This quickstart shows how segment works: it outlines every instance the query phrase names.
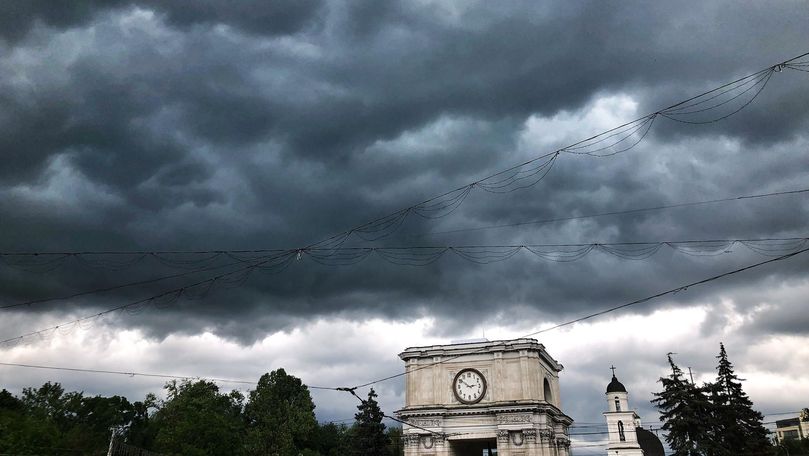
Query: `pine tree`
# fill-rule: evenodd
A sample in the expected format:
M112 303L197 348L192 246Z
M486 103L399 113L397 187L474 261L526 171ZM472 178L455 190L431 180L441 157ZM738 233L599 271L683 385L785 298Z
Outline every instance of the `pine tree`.
M771 445L768 439L767 431L762 424L763 416L752 408L753 404L744 392L739 378L734 372L732 363L728 359L724 345L720 342L720 352L717 358L719 362L717 367L718 373L712 396L715 410L714 420L720 438L721 446L726 450L728 454L737 456L767 454L771 451Z
M381 422L384 416L376 400L377 395L373 389L371 389L366 400L361 403L358 407L358 411L355 415L356 422L352 432L353 454L358 456L362 455L367 456L388 456L388 451L389 439L385 432L385 425Z
M663 391L655 394L656 398L652 402L660 412L660 419L663 424L662 429L667 432L666 441L674 452L673 456L696 456L713 454L709 428L711 405L703 389L699 388L685 380L682 372L668 355L668 360L672 370L671 376L659 379L663 386Z

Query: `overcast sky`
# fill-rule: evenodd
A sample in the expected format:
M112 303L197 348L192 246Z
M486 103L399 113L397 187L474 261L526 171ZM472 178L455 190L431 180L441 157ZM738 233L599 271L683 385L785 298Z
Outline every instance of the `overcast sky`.
M808 51L809 10L804 2L607 2L297 1L253 2L144 0L108 2L7 2L0 5L0 246L3 252L262 249L302 247L650 113ZM258 271L186 293L175 302L153 302L0 348L4 362L256 380L263 372L282 367L313 385L352 385L402 370L397 354L406 347L485 335L490 339L514 337L769 258L738 244L717 255L690 256L665 247L642 262L595 251L574 262L547 261L522 252L507 261L480 265L450 254L426 266L399 266L373 255L352 266L319 265L311 256L292 257L284 271ZM785 68L726 95L727 103L702 113L703 103L679 120L700 122L745 108L721 121L696 125L658 116L638 147L606 158L562 153L537 185L507 193L489 193L475 187L455 210L437 219L408 216L391 236L372 242L352 234L343 246L496 245L806 237L809 212L806 193L544 224L440 234L436 232L807 188L809 181L809 74ZM667 351L701 381L711 380L721 340L758 409L766 413L794 411L809 405L809 313L807 307L809 259L798 256L538 337L565 368L561 377L564 410L579 422L600 422L612 363L647 425L658 420L649 403L665 372ZM221 256L185 265L186 257L143 258L131 266L78 259L22 265L17 257L0 264L0 304L9 305L175 274L182 276L114 291L2 310L0 339L7 339L189 285L235 269ZM123 394L133 400L161 389L162 380L0 368L0 386L15 392L51 380L90 394ZM351 418L355 404L346 394L319 391L314 394L320 420ZM378 384L386 413L403 406L402 381Z

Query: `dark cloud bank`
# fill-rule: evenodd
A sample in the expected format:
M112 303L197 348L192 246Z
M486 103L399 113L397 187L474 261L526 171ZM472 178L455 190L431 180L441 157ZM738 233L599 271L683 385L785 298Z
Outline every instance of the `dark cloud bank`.
M58 9L49 2L8 2L0 11L2 77L0 81L0 247L3 251L256 248L301 246L549 150L537 150L520 142L530 116L576 115L601 97L630 96L641 114L808 50L804 28L809 11L799 2L659 4L638 3L466 4L271 2L194 2L78 2ZM692 127L661 120L640 148L606 159L563 157L544 181L530 189L496 197L476 191L454 215L440 221L408 220L397 235L379 245L663 240L803 235L809 209L803 196L506 230L413 239L406 235L442 229L558 217L802 187L806 182L809 82L803 73L784 72L745 110L722 123ZM515 309L525 318L559 320L638 298L760 259L737 248L738 254L709 259L662 253L645 262L623 261L594 253L578 263L556 264L523 257L496 265L480 266L449 258L423 268L396 267L372 258L359 265L336 269L302 260L279 275L256 274L243 286L123 319L160 335L209 329L245 341L322 316L412 318L422 315L451 316L450 333L484 317L508 324ZM74 266L36 275L2 267L0 273L3 304L53 296L172 272L146 262L122 273ZM809 259L796 259L673 297L668 303L711 302L726 296L753 307L752 290L805 280ZM91 298L24 308L26 313L104 309L206 277L199 275ZM794 332L807 329L782 314L761 322L763 330ZM15 336L18 328L3 328L4 335Z

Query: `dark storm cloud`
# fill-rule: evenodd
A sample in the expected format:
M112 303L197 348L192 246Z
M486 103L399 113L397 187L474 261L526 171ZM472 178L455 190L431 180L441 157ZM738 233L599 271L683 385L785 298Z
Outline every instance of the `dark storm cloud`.
M2 14L10 26L0 63L8 76L0 81L0 147L5 165L0 168L0 246L3 250L170 249L299 247L591 134L573 129L543 151L523 138L532 116L548 123L552 135L554 116L578 116L597 100L622 95L632 98L640 115L806 50L801 25L809 12L797 4L696 4L691 8L666 4L558 3L461 4L276 2L239 4L212 1L199 3L161 2L83 3L64 13L35 3ZM794 188L805 184L809 92L802 72L777 73L759 99L731 120L693 128L660 118L645 144L609 160L563 156L545 181L531 189L499 197L475 190L465 206L444 221L409 219L388 243L516 243L661 240L801 235L809 209L801 196L698 209L571 222L566 224L413 239L405 236L433 230L567 216ZM448 258L422 268L395 267L373 258L353 267L328 268L304 258L279 275L254 274L244 287L216 291L201 301L182 301L158 312L146 311L127 320L162 335L175 331L193 332L207 328L249 341L272 329L293 327L318 315L409 319L422 315L454 316L448 334L485 316L507 324L514 308L533 318L557 320L635 299L761 259L745 252L721 260L689 257L665 251L647 262L626 262L595 253L579 263L559 264L521 257L498 265L479 266ZM5 268L0 271L5 304L171 273L150 259L124 273L72 264L36 278ZM74 300L71 308L103 309L211 276L201 273L120 292ZM739 289L763 276L768 284L792 283L806 271L806 260L797 260L723 282L721 290ZM674 296L670 304L718 299L715 287ZM62 309L61 303L25 311Z
M103 8L105 4L113 5L117 2L97 1L80 1L67 3L63 2L55 3L54 2L33 0L28 2L4 2L0 7L0 36L8 40L15 41L24 37L32 26L38 22L54 27L62 28L84 23L92 18L97 10Z
M40 24L57 29L62 29L85 25L101 13L133 6L151 9L166 16L167 20L172 24L184 27L196 25L228 25L250 33L265 35L280 35L294 33L305 27L313 24L322 5L320 0L281 0L269 2L256 1L224 2L212 0L189 2L170 0L83 0L68 2L55 2L37 0L22 2L11 2L0 5L0 36L14 43L23 38L33 26Z

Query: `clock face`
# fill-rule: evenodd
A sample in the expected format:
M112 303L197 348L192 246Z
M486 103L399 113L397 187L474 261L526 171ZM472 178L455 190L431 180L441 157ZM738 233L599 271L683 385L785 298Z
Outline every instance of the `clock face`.
M454 378L452 387L456 398L461 402L467 404L473 404L479 402L484 396L486 392L486 383L485 379L481 373L474 369L463 369Z

